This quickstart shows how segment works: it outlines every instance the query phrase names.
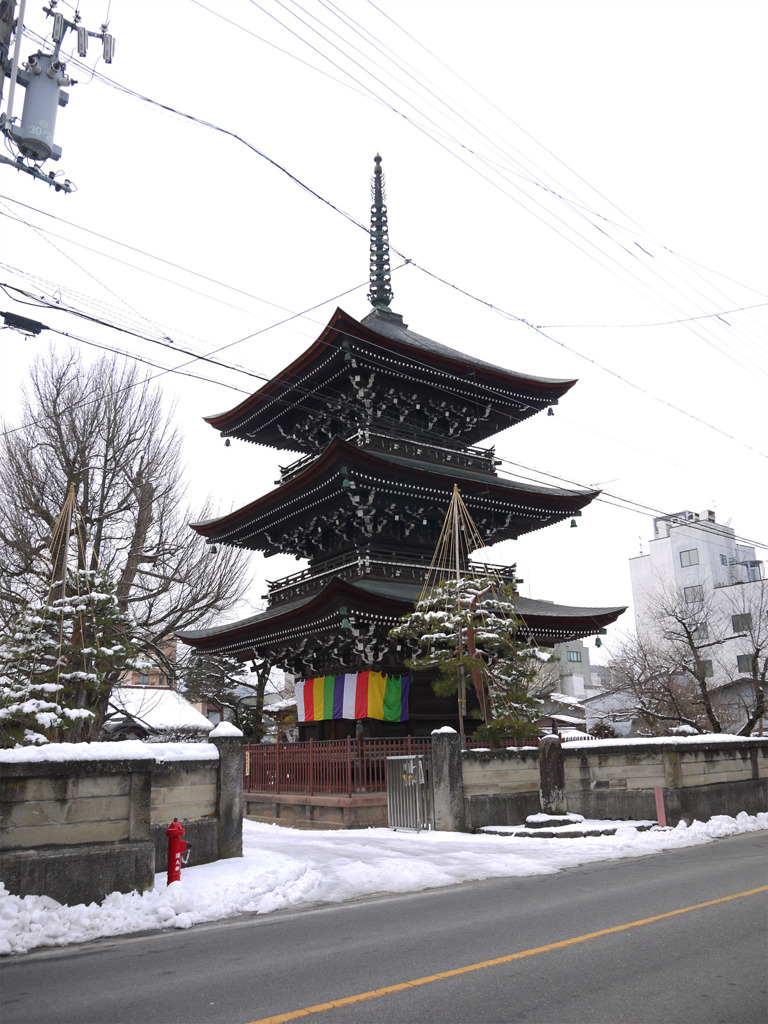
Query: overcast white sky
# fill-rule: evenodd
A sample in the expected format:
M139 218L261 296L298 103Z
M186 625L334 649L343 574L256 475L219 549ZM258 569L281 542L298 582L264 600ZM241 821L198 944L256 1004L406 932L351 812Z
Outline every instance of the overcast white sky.
M0 293L0 308L30 315L57 329L174 368L186 363L164 340L202 355L217 349L231 371L198 362L184 368L207 380L168 373L159 380L185 434L191 499L198 507L210 491L224 512L266 492L292 456L236 442L228 449L201 416L229 408L310 345L337 304L358 318L367 314L368 237L338 211L367 226L373 155L383 154L390 222L393 261L394 308L416 332L501 365L544 376L580 378L551 418L541 415L497 437L502 472L606 490L571 530L566 523L490 550L494 561L517 561L526 595L577 604L630 603L628 561L652 535L652 514L711 508L744 538L768 543L768 189L768 5L761 0L605 1L299 0L112 0L109 15L117 50L111 67L98 60L96 40L84 63L122 88L113 88L70 60L67 70L79 81L56 123L62 160L44 165L78 185L69 197L0 164L0 281L156 339L145 342L61 312L19 305L19 292ZM9 330L0 334L0 404L12 425L30 357L68 342L55 332L28 340ZM297 568L294 560L253 558L259 577L275 579ZM106 0L80 0L83 24L96 30L107 16ZM51 28L39 0L27 0L27 27L42 36ZM39 49L35 36L24 39L23 57ZM161 109L125 89L199 120ZM301 188L281 167L339 210ZM79 342L88 360L98 352Z

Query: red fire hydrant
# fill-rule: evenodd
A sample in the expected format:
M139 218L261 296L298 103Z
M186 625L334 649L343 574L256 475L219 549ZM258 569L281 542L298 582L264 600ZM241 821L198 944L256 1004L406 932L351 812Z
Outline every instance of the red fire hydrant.
M171 824L166 831L168 838L168 858L167 881L168 886L175 881L180 881L180 872L182 861L182 855L187 851L188 843L182 839L186 831L175 817Z

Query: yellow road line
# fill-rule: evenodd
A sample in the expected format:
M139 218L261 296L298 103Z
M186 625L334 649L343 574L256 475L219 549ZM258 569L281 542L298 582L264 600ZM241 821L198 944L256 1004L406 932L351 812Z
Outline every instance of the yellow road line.
M307 1016L392 994L472 972L509 963L524 958L568 947L572 945L635 928L697 910L768 891L768 885L687 907L542 946L454 969L374 990L254 1021L250 1024L282 1024Z

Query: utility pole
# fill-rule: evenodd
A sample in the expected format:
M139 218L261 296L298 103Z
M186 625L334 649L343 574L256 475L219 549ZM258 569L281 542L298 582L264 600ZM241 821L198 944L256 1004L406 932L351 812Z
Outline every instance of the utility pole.
M0 106L2 106L4 81L6 76L5 70L6 66L10 67L10 42L15 13L15 0L0 0Z
M2 97L2 82L6 76L10 80L7 109L0 117L0 133L17 152L16 160L0 155L0 161L51 185L58 191L72 192L72 185L68 180L60 181L54 172L44 173L41 165L48 159L59 160L62 149L53 142L58 108L68 105L69 95L62 88L78 84L66 74L66 63L60 59L61 44L69 30L76 34L78 56L87 56L89 38L98 38L102 43L104 61L111 64L114 52L114 39L105 23L99 32L90 31L80 24L80 13L76 11L71 21L55 10L58 0L52 0L43 12L54 20L51 35L54 45L52 53L39 51L29 57L23 66L19 66L20 47L24 29L25 0L20 0L19 17L14 23L16 0L0 0L0 101ZM17 83L26 90L20 121L13 113L14 96ZM12 32L15 38L14 53L10 58L10 40Z

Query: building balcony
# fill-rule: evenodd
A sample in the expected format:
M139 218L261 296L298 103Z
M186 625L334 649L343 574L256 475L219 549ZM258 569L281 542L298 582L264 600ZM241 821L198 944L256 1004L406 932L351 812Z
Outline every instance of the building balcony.
M495 456L495 448L484 448L459 446L455 447L431 444L421 440L379 433L367 429L358 431L345 440L363 450L375 451L402 456L406 458L424 460L434 463L455 465L462 468L494 474L500 462ZM275 483L279 485L287 483L298 475L317 458L318 453L305 456L285 467L280 467L281 477Z
M273 606L315 593L333 578L352 580L364 578L407 581L423 586L431 565L426 561L400 556L394 553L370 552L350 552L293 574L280 580L268 582L268 593L262 597ZM469 562L468 574L489 574L500 579L505 583L522 583L515 575L516 567Z

